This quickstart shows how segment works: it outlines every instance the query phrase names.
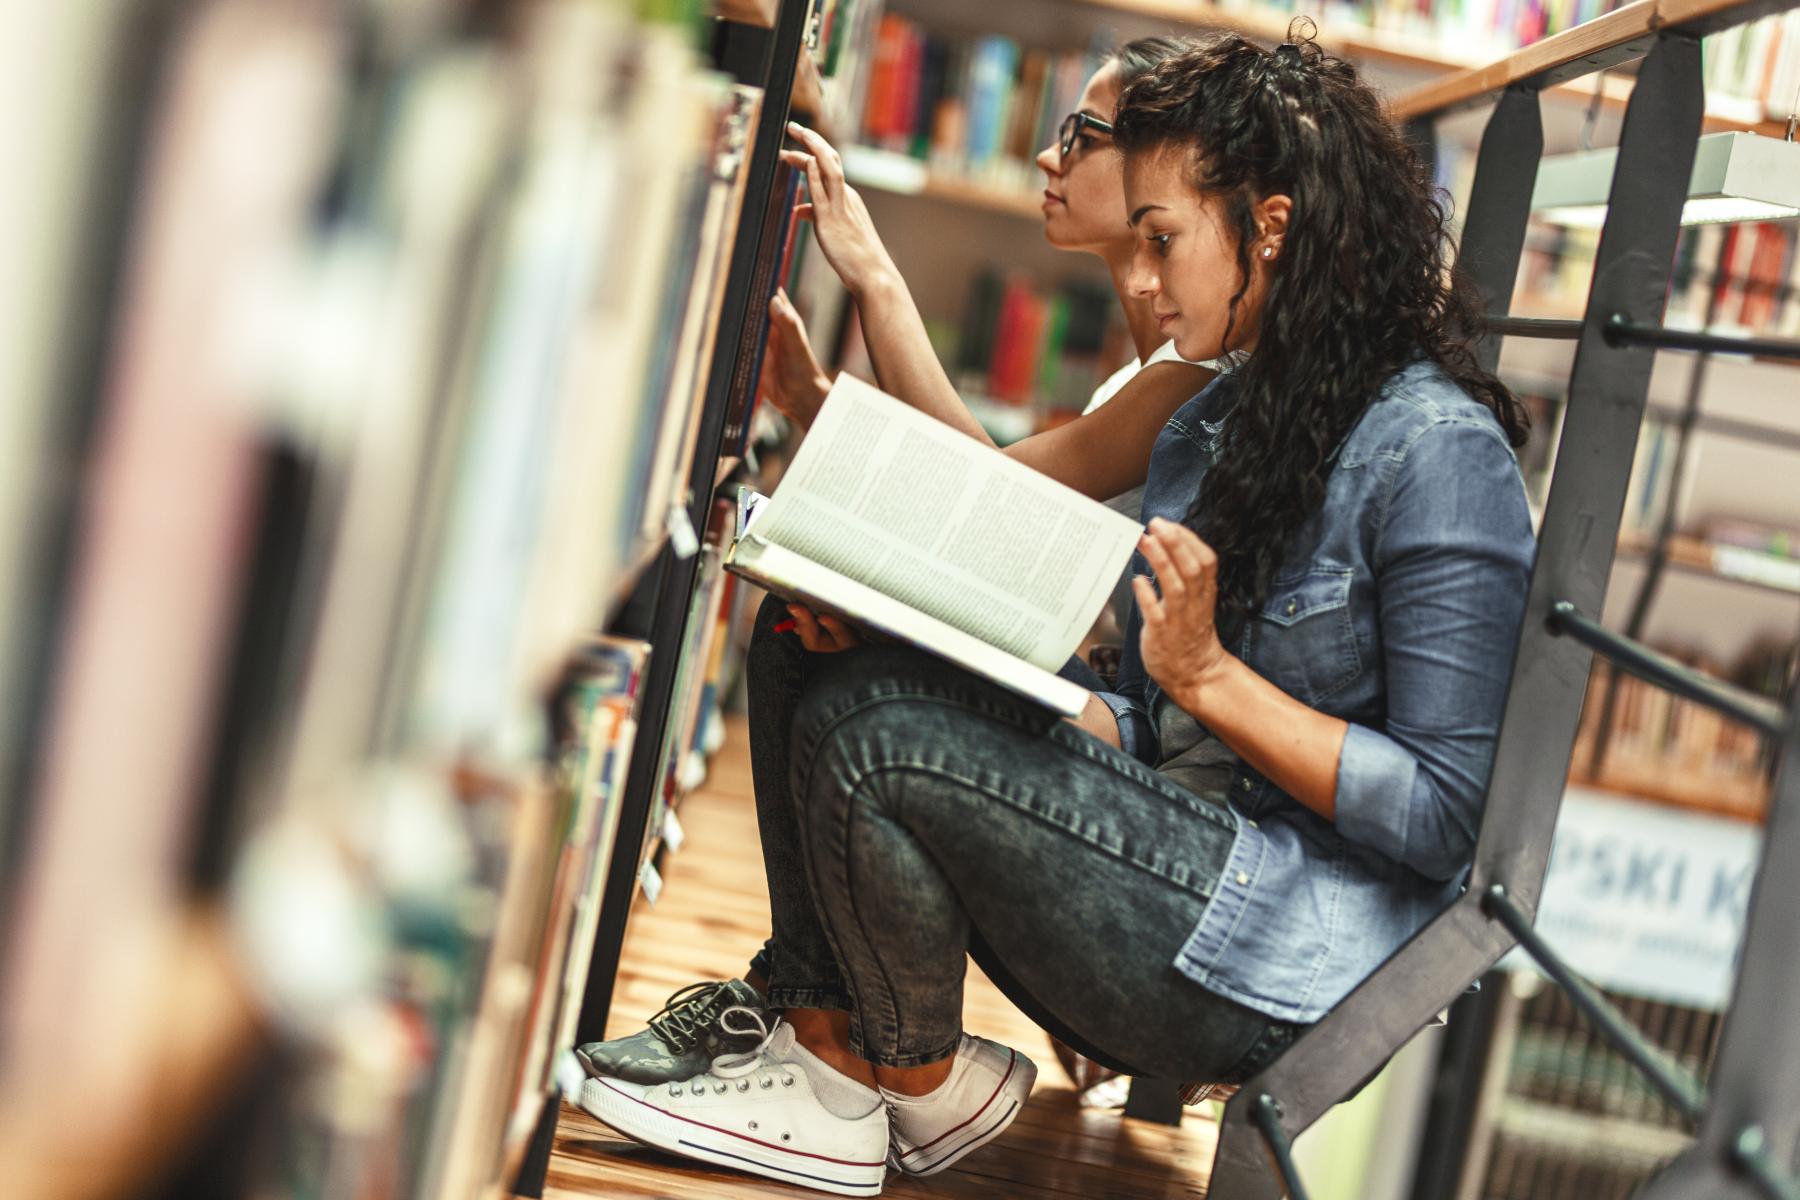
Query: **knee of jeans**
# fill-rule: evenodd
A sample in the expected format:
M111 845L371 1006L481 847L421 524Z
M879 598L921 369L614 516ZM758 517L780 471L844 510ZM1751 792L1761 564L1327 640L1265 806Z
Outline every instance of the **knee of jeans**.
M957 715L931 696L892 691L840 675L808 688L799 705L794 726L794 793L805 816L841 819L849 803L884 804L883 789L869 784L872 776L890 774L909 763L919 762L949 744Z

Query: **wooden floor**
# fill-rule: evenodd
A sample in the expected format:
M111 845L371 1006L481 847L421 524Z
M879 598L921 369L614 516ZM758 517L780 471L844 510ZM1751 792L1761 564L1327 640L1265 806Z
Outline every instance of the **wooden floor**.
M1028 1021L971 965L965 1014L968 1031L998 1039L1024 1052L1040 1065L1038 1084L1026 1108L1002 1137L940 1175L921 1180L890 1173L884 1197L1010 1197L1157 1198L1204 1196L1217 1129L1193 1109L1179 1129L1080 1108L1041 1031ZM641 905L628 930L608 1034L616 1037L639 1029L674 990L698 980L740 976L769 929L744 729L735 721L705 788L686 799L680 811L688 839L680 854L668 855L664 895L654 909ZM792 1197L812 1194L791 1186L697 1164L628 1141L566 1103L561 1115L545 1198L555 1200L583 1197Z

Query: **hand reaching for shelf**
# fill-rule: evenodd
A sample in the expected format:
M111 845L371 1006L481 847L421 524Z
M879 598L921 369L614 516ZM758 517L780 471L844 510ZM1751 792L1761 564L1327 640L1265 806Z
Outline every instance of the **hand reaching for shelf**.
M813 221L819 246L851 295L860 300L865 291L883 279L898 278L898 273L876 230L863 198L845 179L842 161L837 151L819 133L789 121L788 133L806 149L782 151L783 160L807 172L809 202L798 206L798 215Z
M778 289L769 306L769 336L758 387L759 394L786 417L804 429L809 428L830 389L831 381L813 351L804 323L784 291Z

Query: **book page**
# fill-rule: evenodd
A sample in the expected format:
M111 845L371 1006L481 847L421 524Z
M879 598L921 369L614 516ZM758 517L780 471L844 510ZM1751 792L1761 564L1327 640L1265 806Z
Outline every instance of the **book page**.
M1142 531L1136 523L846 374L839 379L767 508L759 514L754 536L794 551L1045 670L1058 670L1079 644L1110 594Z
M935 654L1069 717L1081 713L1090 696L1086 688L997 648L980 639L783 547L754 538L738 543L726 568L782 596L802 601L819 611L835 613Z

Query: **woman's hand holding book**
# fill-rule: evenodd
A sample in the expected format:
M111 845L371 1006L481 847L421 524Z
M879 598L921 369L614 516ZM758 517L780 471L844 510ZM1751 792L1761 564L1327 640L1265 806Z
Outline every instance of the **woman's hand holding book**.
M834 653L850 649L860 644L860 639L853 629L838 617L823 614L815 615L807 606L791 602L787 607L792 619L792 631L799 639L806 650L816 653Z

